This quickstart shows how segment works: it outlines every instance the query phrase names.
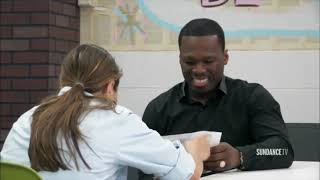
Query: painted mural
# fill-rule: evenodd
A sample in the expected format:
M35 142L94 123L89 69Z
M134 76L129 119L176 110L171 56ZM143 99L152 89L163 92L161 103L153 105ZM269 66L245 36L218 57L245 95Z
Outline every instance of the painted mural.
M177 37L181 28L185 23L194 18L203 17L214 19L221 24L225 31L226 37L226 47L231 50L298 50L319 49L319 0L96 0L94 4L89 6L81 6L81 24L80 31L82 43L89 42L96 43L110 50L117 51L126 51L130 50L141 51L149 50L154 51L175 51L178 49L177 42Z

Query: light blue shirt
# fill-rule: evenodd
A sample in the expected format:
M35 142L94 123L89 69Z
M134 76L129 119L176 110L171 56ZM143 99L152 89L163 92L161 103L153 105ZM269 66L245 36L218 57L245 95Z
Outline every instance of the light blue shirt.
M121 106L116 106L116 113L111 110L94 110L90 112L85 116L81 118L80 129L90 147L90 149L84 142L79 142L79 147L83 156L88 164L90 165L91 169L87 169L78 156L78 162L81 169L77 172L74 162L71 161L68 155L68 150L64 141L59 138L62 143L62 149L66 151L60 153L66 158L65 162L70 165L71 171L45 172L40 172L44 179L59 179L63 178L68 179L76 177L76 174L82 174L78 177L82 177L89 176L91 180L95 179L104 180L127 180L127 167L129 166L137 168L148 174L153 174L161 179L190 179L195 169L195 164L190 154L186 152L183 146L179 141L173 142L163 139L156 131L149 129L141 119L141 118L126 108ZM30 127L32 120L32 115L37 107L35 107L25 113L15 122L6 139L0 155L2 160L12 161L30 166L30 161L28 155L28 151L30 136ZM65 87L60 91L60 95L71 88ZM98 103L93 100L91 103Z

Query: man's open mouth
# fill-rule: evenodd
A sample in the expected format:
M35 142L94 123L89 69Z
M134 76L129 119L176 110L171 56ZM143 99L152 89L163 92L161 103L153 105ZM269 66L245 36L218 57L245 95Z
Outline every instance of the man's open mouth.
M203 87L207 85L208 83L208 78L199 79L197 78L193 78L192 83L194 86L199 87Z

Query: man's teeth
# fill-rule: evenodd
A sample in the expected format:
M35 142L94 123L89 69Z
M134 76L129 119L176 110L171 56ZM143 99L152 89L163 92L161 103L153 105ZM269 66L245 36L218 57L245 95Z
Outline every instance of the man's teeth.
M195 82L198 83L204 83L208 81L208 79L200 79L202 80L198 79L194 79Z

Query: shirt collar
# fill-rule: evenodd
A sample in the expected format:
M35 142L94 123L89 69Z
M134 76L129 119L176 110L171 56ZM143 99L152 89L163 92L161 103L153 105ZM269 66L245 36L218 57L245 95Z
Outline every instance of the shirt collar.
M223 75L220 83L219 84L218 90L219 90L225 94L229 94L227 92L226 79L227 78ZM186 97L186 93L185 90L186 86L186 82L184 81L181 86L180 93L178 94L180 94L179 98L180 100L184 97Z
M224 94L228 94L227 91L226 81L226 77L223 75L222 79L219 85L219 88L218 89L222 91Z

